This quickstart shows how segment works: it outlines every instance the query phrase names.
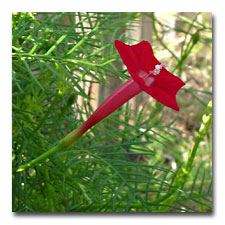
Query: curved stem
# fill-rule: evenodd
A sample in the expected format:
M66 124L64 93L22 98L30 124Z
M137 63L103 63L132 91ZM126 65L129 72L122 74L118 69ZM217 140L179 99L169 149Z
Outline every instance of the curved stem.
M162 202L168 205L169 206L164 207L164 209L169 207L175 199L174 193L178 192L179 190L186 181L191 171L196 154L200 143L204 138L207 133L208 133L211 126L212 120L212 100L210 100L206 108L205 112L202 118L202 123L199 130L198 135L196 138L196 140L192 150L188 158L188 161L186 165L180 169L177 175L175 180L174 185L170 192L160 198L156 199L153 203L158 203Z

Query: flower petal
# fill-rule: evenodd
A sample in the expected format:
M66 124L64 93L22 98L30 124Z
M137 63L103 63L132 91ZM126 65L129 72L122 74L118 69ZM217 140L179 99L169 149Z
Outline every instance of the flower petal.
M185 84L181 79L175 76L165 69L163 68L160 73L159 75L153 76L152 76L154 80L151 84L150 86L144 85L140 85L140 88L145 91L158 101L163 104L179 112L179 108L176 101L176 94L182 86L186 85Z
M134 53L131 48L131 46L127 45L124 43L118 40L115 40L114 44L118 51L123 62L126 66L128 70L128 72L133 74L133 73L137 74L137 73L140 69L139 61L135 54Z
M163 104L175 110L180 111L176 101L176 94L181 87L185 85L185 83L177 77L172 74L165 69L162 65L155 57L151 46L149 42L143 41L138 44L134 45L127 45L120 41L116 40L115 45L123 61L132 77L138 84L140 88L149 94L158 101Z
M138 44L134 45L130 46L130 47L135 55L138 59L139 63L139 68L146 72L150 72L149 71L154 69L156 67L154 66L161 63L154 57L154 56L152 48L149 42L145 41L142 41Z
M158 60L154 57L152 48L149 42L145 41L143 41L135 45L127 45L119 40L115 40L115 46L117 49L122 59L133 79L139 82L141 81L139 75L138 75L141 70L146 72L147 73L151 70L153 70L156 64L160 64Z

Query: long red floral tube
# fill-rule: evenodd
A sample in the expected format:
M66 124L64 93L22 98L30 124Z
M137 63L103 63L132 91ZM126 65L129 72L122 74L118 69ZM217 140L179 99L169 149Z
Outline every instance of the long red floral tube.
M20 167L17 171L19 172L24 170L47 158L56 152L64 150L73 144L78 139L89 129L112 113L130 99L143 91L144 91L161 103L179 112L179 107L176 101L176 95L180 88L186 84L183 81L166 70L165 64L159 62L155 57L151 46L149 42L143 41L135 45L127 45L121 41L115 40L114 44L119 53L131 76L131 78L118 88L106 99L80 128L76 129L70 133L64 138L53 148L49 150L30 162Z
M127 45L121 41L115 39L115 45L123 61L132 77L120 87L113 92L99 107L83 125L81 126L80 131L81 133L85 133L88 129L106 117L130 99L138 94L143 91L147 92L151 96L161 103L177 111L179 111L178 105L176 101L176 94L181 87L186 84L182 80L172 74L165 69L165 65L161 63L154 57L152 48L149 42L143 41L138 44L134 45Z
M84 133L90 128L97 123L105 118L121 106L130 99L140 93L142 90L136 82L131 78L130 79L112 93L97 109L84 124L80 128L82 133Z

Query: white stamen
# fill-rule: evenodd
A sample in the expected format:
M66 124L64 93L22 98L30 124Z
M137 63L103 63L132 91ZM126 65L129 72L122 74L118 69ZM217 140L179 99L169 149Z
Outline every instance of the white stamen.
M154 70L154 73L152 74L157 75L160 73L160 70Z
M156 64L158 65L155 65L155 69L151 71L149 71L149 74L158 75L159 74L161 69L167 65L164 63L159 64L161 65Z
M162 65L155 65L155 69L157 70L161 70L162 69Z
M154 78L152 77L147 77L145 80L146 87L147 86L149 86L154 82Z

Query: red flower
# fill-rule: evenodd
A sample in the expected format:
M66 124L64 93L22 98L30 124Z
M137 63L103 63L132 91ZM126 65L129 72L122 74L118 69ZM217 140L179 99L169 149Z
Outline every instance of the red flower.
M119 40L115 40L115 45L122 59L133 79L133 80L137 82L140 88L149 94L158 101L163 104L179 112L179 108L176 101L176 94L181 87L185 85L185 83L177 77L172 74L165 69L165 65L160 63L154 56L153 51L151 46L148 41L143 41L138 44L134 45L127 45Z
M176 94L178 91L185 83L165 69L165 65L160 63L153 55L153 51L151 46L148 41L143 41L136 45L129 46L118 40L115 40L115 45L123 61L132 77L126 82L118 88L107 98L105 100L91 116L80 128L80 132L83 134L84 133L93 126L109 115L121 106L130 99L138 94L142 91L145 91L158 101L163 104L179 112L179 108L176 101Z
M114 91L81 126L70 133L65 137L59 141L58 145L49 150L33 160L19 167L18 172L20 172L44 160L55 153L67 148L72 145L89 129L112 113L130 99L144 90L146 92L163 104L176 110L179 111L179 108L176 102L176 93L185 83L175 76L166 70L164 65L159 62L154 56L151 46L147 41L143 41L136 45L129 46L120 41L116 40L115 45L123 61L132 77L121 86Z

